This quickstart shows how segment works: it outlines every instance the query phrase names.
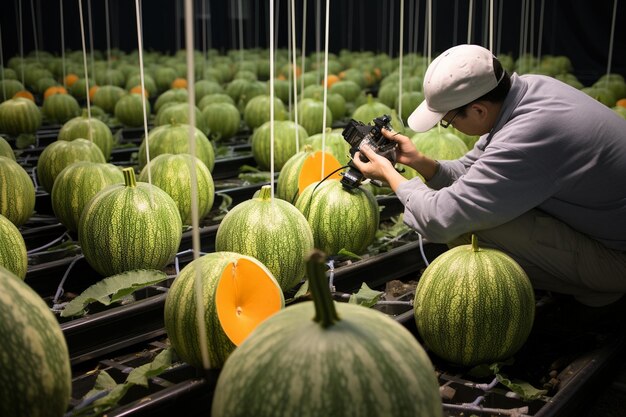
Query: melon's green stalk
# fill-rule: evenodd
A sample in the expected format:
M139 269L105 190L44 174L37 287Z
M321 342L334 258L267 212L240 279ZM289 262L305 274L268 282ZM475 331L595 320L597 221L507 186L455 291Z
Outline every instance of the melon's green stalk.
M259 193L258 198L262 200L269 200L271 197L271 186L267 185L264 185L261 189Z
M471 237L471 243L473 251L474 252L478 252L480 249L478 245L478 240L475 234L472 234Z
M122 169L123 172L125 185L128 187L135 187L136 185L136 181L133 168L132 167L128 167Z
M309 288L311 292L315 308L316 313L313 320L318 323L324 328L329 327L340 320L335 308L334 302L331 295L325 272L325 267L324 256L322 252L318 250L314 250L309 257L306 267L306 271L309 283Z

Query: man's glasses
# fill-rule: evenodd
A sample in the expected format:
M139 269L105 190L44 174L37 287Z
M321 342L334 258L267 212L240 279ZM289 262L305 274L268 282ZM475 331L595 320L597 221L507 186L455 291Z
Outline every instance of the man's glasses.
M451 125L458 114L460 113L461 109L457 110L451 119L447 122L443 119L441 119L439 123L441 127L446 128L447 128Z

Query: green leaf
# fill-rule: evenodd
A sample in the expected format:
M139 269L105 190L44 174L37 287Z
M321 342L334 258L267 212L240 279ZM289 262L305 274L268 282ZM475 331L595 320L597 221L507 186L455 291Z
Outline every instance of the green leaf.
M530 401L538 399L545 395L547 392L547 390L541 390L534 387L529 383L524 381L518 380L512 380L508 379L505 375L501 374L496 374L496 377L500 383L504 385L517 394L526 401Z
M298 290L293 297L286 300L285 301L285 305L288 305L294 302L299 299L307 297L309 293L309 282L307 278L302 284L299 288Z
M148 387L148 379L159 375L171 366L172 358L172 353L170 349L165 349L159 353L151 363L143 365L132 370L128 376L126 382L141 386Z
M373 290L368 287L366 283L362 283L361 287L357 293L351 294L350 298L348 302L352 304L356 304L368 307L371 307L376 304L384 293L384 292Z
M252 173L259 173L263 172L258 169L258 168L250 166L251 165L244 164L239 167L239 172L242 173L247 173L245 172Z
M342 248L338 253L339 256L342 256L358 260L361 260L362 258L362 257L352 252L347 250L344 248Z
M22 134L18 135L16 139L15 145L17 149L24 149L36 144L37 142L36 136L34 134L30 134L22 133Z
M252 184L269 182L271 178L270 172L262 171L258 171L260 172L241 173L237 176L241 180Z
M158 283L168 278L164 272L155 270L134 270L115 275L104 279L86 289L83 293L67 304L61 313L61 317L66 317L84 314L85 307L92 302L100 302L101 304L108 305L121 299L131 294L137 290Z

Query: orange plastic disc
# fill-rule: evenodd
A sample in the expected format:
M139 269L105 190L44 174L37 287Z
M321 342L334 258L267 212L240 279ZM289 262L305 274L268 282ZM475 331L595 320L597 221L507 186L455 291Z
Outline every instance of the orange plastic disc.
M317 151L306 159L302 166L298 182L298 187L299 193L302 193L307 186L315 182L320 181L332 172L338 170L342 166L333 155L327 152ZM338 171L328 178L337 179L342 179ZM324 172L322 175L322 161L324 161Z
M282 292L278 284L269 271L254 259L241 258L233 262L229 263L222 273L216 291L216 306L218 318L225 333L234 344L238 346L262 321L283 308L284 300Z

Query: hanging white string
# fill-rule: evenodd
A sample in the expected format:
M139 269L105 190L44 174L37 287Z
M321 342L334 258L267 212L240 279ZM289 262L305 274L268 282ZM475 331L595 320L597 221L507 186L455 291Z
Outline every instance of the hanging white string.
M504 4L503 0L499 0L498 7L498 35L496 40L497 48L496 52L496 56L500 55L501 47L501 41L502 35L501 37L502 29L502 16L504 5Z
M415 17L414 22L415 22L414 35L414 41L413 48L415 48L411 51L416 55L417 55L418 49L418 45L420 14L420 0L417 0L416 3L415 13Z
M84 25L84 21L82 5L82 0L78 0L79 8L79 16L80 20L81 36L83 55L83 60L85 77L85 81L86 99L88 119L90 124L89 135L89 140L93 142L93 136L91 126L91 111L89 91L89 78L87 66L87 60L86 45Z
M432 25L432 13L433 15L432 6L432 0L427 0L428 14L428 41L427 56L427 60L428 64L430 64L432 57L432 36L433 32Z
M325 145L326 135L327 109L328 78L328 64L329 42L329 24L330 4L330 0L326 0L325 21L325 35L324 58L324 78L323 101L322 133L322 151L326 149ZM321 165L320 182L325 176L325 158L322 157Z
M616 17L618 1L614 0L612 21L610 37L608 55L607 71L606 74L611 74L612 58L613 50L614 36L616 21ZM607 88L609 83L609 77L607 76L606 80Z
M474 8L473 4L473 0L469 0L468 20L467 43L471 44L472 40L472 34L473 14L473 8Z
M494 6L493 1L495 0L489 0L489 49L493 54L494 50Z
M542 54L542 40L543 36L544 18L545 0L541 0L540 7L540 16L538 34L537 56L540 61Z
M271 200L274 201L274 122L275 124L274 117L275 113L274 98L275 97L274 84L275 71L274 66L274 51L275 47L274 42L274 0L269 0L269 17L270 55L269 57L270 61L270 78L269 76L270 84L270 170Z
M398 104L398 116L401 121L402 119L402 96L403 90L402 86L403 80L403 50L404 28L404 0L400 0L400 17L399 40L399 81Z
M21 71L21 81L23 85L25 83L24 76L24 59L23 36L23 30L22 13L22 9L21 0L15 0L18 4L19 28L19 44L21 63L20 67Z
M142 97L142 106L143 120L144 136L146 144L145 148L147 165L148 183L152 184L150 160L150 156L149 135L148 131L146 97L143 53L142 18L141 20L142 12L142 8L140 4L140 0L135 0L136 23L137 35L139 66L140 83L141 89L140 93ZM152 202L152 190L150 186L150 197Z
M521 3L520 23L519 46L519 53L518 58L521 58L523 54L524 50L524 24L525 10L526 0L522 0Z
M194 66L193 27L193 0L185 0L185 31L187 66L187 75L189 118L190 125L189 130L189 141L190 153L195 157L196 153L195 140L195 111ZM208 370L210 366L207 343L205 344L207 331L204 313L203 284L200 269L198 266L195 270L194 284L199 344L204 369ZM191 179L192 236L193 260L199 259L200 245L199 234L198 203L198 196L196 170L196 159L192 158L190 173Z
M30 0L31 14L32 25L33 33L33 40L34 44L35 56L36 60L39 61L38 44L38 40L36 26L36 21L34 4L33 0Z
M294 54L292 51L292 34L294 31L292 23L293 23L293 12L292 1L287 1L287 9L288 14L287 21L287 52L288 54L287 59L288 63L287 80L289 86L296 83L296 66L294 63ZM288 99L288 113L291 118L292 110L292 97L291 90L289 90ZM294 114L294 119L295 123L298 123L297 116L296 118Z
M293 88L293 100L294 122L298 125L298 96L297 92L296 63L296 32L295 9L295 0L291 0L291 39L292 59L293 75L294 73L292 86ZM298 152L300 148L299 139L299 130L297 127L295 130L295 135L296 149ZM289 105L291 109L291 99Z
M0 27L0 78L2 85L2 93L3 101L7 101L6 92L6 87L4 81L5 78L4 73L4 67L3 52L2 33L1 24Z
M307 11L307 0L303 0L303 8L302 31L302 42L301 65L301 69L303 73L305 69L305 61L306 39L306 33ZM301 87L300 91L304 90L304 77L300 78Z
M238 0L238 25L239 33L238 31L239 39L240 62L244 62L244 53L243 30L243 19L242 0Z
M87 0L88 12L89 38L90 36L90 55L92 71L92 75L97 82L95 67L95 54L93 36L92 18L91 7L91 0Z
M61 44L62 66L62 74L63 78L62 81L64 87L67 87L66 82L66 66L65 49L64 26L64 15L63 0L60 0L60 20L61 40Z
M318 85L320 82L320 59L321 61L320 52L320 44L321 12L321 0L316 0L316 65L317 63L316 70L317 77L316 79Z
M105 18L106 34L107 56L107 68L110 72L111 68L111 64L112 60L111 56L110 33L109 0L105 0ZM108 83L111 84L111 77L109 73L109 79Z

